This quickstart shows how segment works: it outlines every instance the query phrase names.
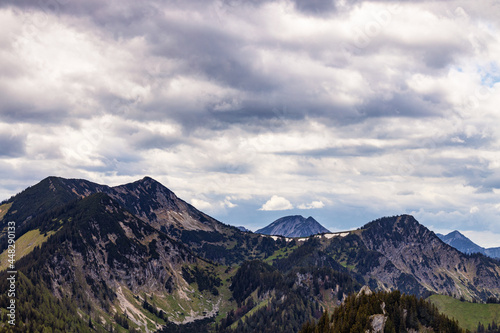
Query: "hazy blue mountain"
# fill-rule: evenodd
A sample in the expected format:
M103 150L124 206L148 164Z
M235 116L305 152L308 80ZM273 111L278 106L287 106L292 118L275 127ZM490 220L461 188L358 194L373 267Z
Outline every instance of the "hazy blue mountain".
M293 216L286 216L279 219L273 222L269 225L256 231L258 233L269 235L273 235L289 237L306 237L317 234L322 233L329 233L330 231L325 228L312 217L305 218L300 215L295 215Z
M485 254L488 256L495 258L500 258L500 247L497 247L493 248L489 248L485 249Z
M458 231L456 230L446 235L438 234L437 235L442 241L464 253L468 254L475 253L480 253L484 254L484 248L476 244L469 239Z
M438 234L437 235L442 241L462 252L466 254L479 253L495 258L500 258L500 247L494 248L490 248L486 249L476 244L458 231L456 230L446 235Z

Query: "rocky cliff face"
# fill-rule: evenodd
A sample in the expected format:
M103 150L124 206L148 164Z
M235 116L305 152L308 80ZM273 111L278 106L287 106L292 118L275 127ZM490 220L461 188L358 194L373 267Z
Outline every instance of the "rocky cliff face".
M366 247L371 250L379 253L383 256L378 258L379 262L368 274L376 278L381 288L397 285L397 279L414 279L419 285L432 292L459 296L463 296L468 299L480 299L484 300L489 296L500 296L500 268L495 261L481 255L467 256L443 242L432 232L417 222L412 216L404 215L395 217L384 218L371 222L362 228L361 237Z
M329 231L320 224L312 217L305 218L299 215L289 216L283 217L275 221L269 225L255 232L268 235L273 235L289 237L306 237L317 234L322 233L329 233Z
M146 221L154 227L158 229L164 227L168 229L171 226L184 230L192 230L215 231L224 228L222 224L209 216L201 212L189 204L178 198L172 191L150 177L146 177L141 180L132 183L111 188L110 196L119 202L126 208L138 217Z

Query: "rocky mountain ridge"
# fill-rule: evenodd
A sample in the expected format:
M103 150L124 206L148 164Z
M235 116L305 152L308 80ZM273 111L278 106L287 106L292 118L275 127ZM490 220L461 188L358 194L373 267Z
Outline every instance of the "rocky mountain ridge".
M490 296L500 295L500 267L497 261L481 255L465 255L442 241L431 231L416 221L414 217L406 215L379 219L369 223L362 228L361 238L368 249L383 255L378 260L378 265L372 265L370 274L378 276L378 287L382 288L395 284L403 279L409 286L413 285L415 289L412 293L417 294L416 289L421 290L422 287L429 292L452 295L469 299L480 299L485 300Z

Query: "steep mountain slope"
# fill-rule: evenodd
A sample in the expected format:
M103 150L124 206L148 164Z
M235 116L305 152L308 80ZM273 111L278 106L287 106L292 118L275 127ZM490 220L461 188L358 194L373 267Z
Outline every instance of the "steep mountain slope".
M438 234L437 235L442 241L455 248L461 252L466 254L479 253L495 258L500 258L500 247L494 248L484 248L476 244L469 239L458 231L456 230L446 235Z
M89 318L81 314L70 298L57 299L43 283L32 283L22 272L18 272L16 279L16 313L15 326L10 326L4 316L2 323L0 323L0 332L44 332L65 333L73 332L76 333L89 333L94 331L88 326ZM10 281L6 279L11 276L5 271L0 273L0 290L5 291L10 290ZM9 292L4 292L0 294L0 308L4 312L10 302ZM22 326L21 322L27 324Z
M166 233L171 237L183 243L200 256L224 264L231 264L240 263L244 260L264 257L277 249L275 242L255 234L244 232L235 227L224 224L205 214L176 196L173 192L158 182L148 177L146 177L138 181L121 186L113 187L110 196L135 215L156 229Z
M228 279L236 271L213 263L238 264L248 259L263 259L288 246L286 241L245 232L219 222L176 197L174 193L150 178L114 188L85 181L51 177L32 187L43 197L26 195L31 191L25 191L9 200L9 207L23 203L25 210L33 212L28 219L22 216L16 221L20 226L17 238L19 244L25 244L24 239L35 239L37 246L27 245L30 249L23 258L18 257L17 268L31 283L48 289L57 300L67 299L85 321L97 322L98 326L107 328L118 325L129 329L155 330L168 321L178 323L204 318L208 320L219 312L223 315L233 306ZM44 300L41 305L42 309L48 308Z
M273 222L269 225L256 231L256 233L264 234L269 235L275 235L289 237L306 237L317 234L322 233L329 233L329 231L320 224L312 217L305 218L299 215L289 216L283 217Z
M47 177L34 186L29 187L15 196L3 202L0 207L3 207L0 219L0 230L4 231L8 221L12 221L16 222L16 232L17 236L21 236L26 232L32 229L26 226L30 220L46 212L63 206L70 202L97 192L105 192L111 190L106 186L93 183L85 180L78 179L67 179L56 177ZM2 232L0 238L0 250L4 250L6 243L4 240L6 234Z
M285 270L254 260L243 264L238 270L233 279L230 287L238 304L238 309L228 314L226 318L217 325L219 332L270 332L274 331L285 332L297 332L304 322L313 318L318 318L320 314L320 307L337 305L348 294L358 291L361 286L346 273L336 271L326 266L306 266ZM245 326L243 322L251 324Z
M496 261L481 255L468 256L462 253L441 241L434 233L417 222L412 216L403 215L379 219L367 224L361 230L361 237L366 247L370 250L375 251L381 255L378 259L378 265L372 266L367 274L376 278L379 288L386 288L397 284L397 280L403 277L414 279L419 285L432 292L452 295L463 296L467 299L476 299L485 301L488 297L500 295L500 267Z
M99 317L108 325L115 321L109 316L114 313L121 314L134 314L128 318L131 326L157 328L161 318L151 319L151 310L144 305L148 295L156 295L162 298L169 297L171 302L159 302L153 306L157 315L161 309L173 320L190 316L206 317L214 313L216 309L218 291L214 290L221 284L215 279L209 279L210 271L216 269L213 265L196 257L188 248L134 216L106 194L98 193L69 204L58 210L50 212L38 217L36 221L42 233L57 229L58 231L41 246L19 261L16 267L21 271L35 284L44 283L58 299L69 297L92 318ZM196 291L189 280L191 267L195 267L197 272L212 284L206 292ZM189 298L193 303L196 299L196 306L185 308L186 314L181 316L175 314L173 307L184 298Z
M129 184L113 187L110 195L127 209L131 212L157 229L173 227L184 230L192 230L215 231L224 228L222 223L199 211L191 205L180 199L171 191L150 177L146 177L138 181Z

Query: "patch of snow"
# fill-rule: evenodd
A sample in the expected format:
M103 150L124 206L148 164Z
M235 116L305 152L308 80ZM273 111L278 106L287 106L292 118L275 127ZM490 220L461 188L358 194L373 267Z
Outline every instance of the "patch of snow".
M336 237L344 237L350 234L348 233L350 232L344 232L340 233L330 233L324 234L322 235L328 239L330 239Z

